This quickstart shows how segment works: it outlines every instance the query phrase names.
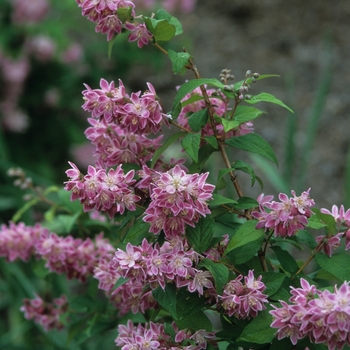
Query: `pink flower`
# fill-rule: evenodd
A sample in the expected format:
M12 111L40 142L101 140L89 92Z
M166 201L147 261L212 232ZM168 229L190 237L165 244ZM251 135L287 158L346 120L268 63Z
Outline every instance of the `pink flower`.
M221 301L221 305L229 317L234 315L237 319L244 319L257 316L258 312L263 310L266 308L264 304L268 301L266 295L262 293L266 288L263 282L261 282L261 275L257 280L254 278L253 271L249 270L248 276L244 277L244 285L241 281L244 276L240 275L235 279L227 283L223 291L223 295L219 297Z
M142 48L143 46L148 44L149 40L151 40L153 36L151 32L146 28L145 24L133 23L128 22L125 24L125 28L129 30L131 33L129 36L129 42L137 41L138 48Z
M34 299L23 299L23 306L21 306L20 311L24 312L26 319L32 319L43 327L46 332L53 329L61 330L64 328L64 324L60 320L60 315L67 311L68 305L66 297L63 295L58 298L54 299L52 303L46 302L40 297L38 296Z
M343 235L343 233L339 233L335 235L330 237L327 235L323 235L316 237L316 242L318 243L323 242L323 249L326 255L327 254L330 258L332 255L333 250L335 250L340 246L340 242Z
M140 252L136 251L134 253L134 249L133 247L129 242L126 247L126 252L125 252L118 248L116 253L115 254L114 260L118 262L118 263L122 268L126 267L127 268L131 268L135 266L135 262L140 256Z
M350 345L350 339L349 335L350 327L350 287L348 282L344 282L339 289L335 285L333 294L327 290L321 291L317 290L315 286L311 285L305 280L301 279L301 288L292 288L292 296L289 300L292 304L281 301L282 307L280 308L273 306L276 310L270 311L274 319L270 327L277 328L278 340L286 337L290 337L293 344L296 345L298 340L308 336L311 342L316 343L324 343L330 350L341 349L346 345ZM316 293L319 297L314 297Z
M265 230L270 229L274 231L274 235L283 237L292 236L298 231L305 228L308 224L308 219L312 214L310 207L314 205L314 201L308 197L310 189L308 191L304 191L298 198L293 190L292 193L294 197L290 198L285 194L281 193L279 195L280 202L272 201L272 197L264 197L263 194L258 197L259 203L259 211L252 212L252 216L259 221L256 228L265 228Z

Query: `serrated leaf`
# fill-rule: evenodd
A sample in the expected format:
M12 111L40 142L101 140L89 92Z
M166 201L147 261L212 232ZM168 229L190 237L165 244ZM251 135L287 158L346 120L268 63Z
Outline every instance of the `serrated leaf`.
M188 123L191 128L194 132L198 132L207 124L208 118L208 110L206 109L202 109L192 114L188 119Z
M173 284L167 283L164 290L160 287L157 288L152 291L152 294L155 299L163 308L169 312L174 319L177 319L176 302L177 304L176 290L176 286Z
M298 266L295 260L289 252L277 246L270 247L275 253L283 269L287 272L291 274L293 274L298 271Z
M193 134L195 133L189 133L182 139L181 144L182 146L185 151L190 157L194 162L198 163L198 155L201 135L199 133Z
M224 265L220 263L216 263L209 259L202 259L199 265L204 267L209 271L210 271L214 279L215 283L216 291L218 295L221 295L224 287L227 284L229 276L229 272L228 268Z
M167 139L165 143L154 152L151 163L150 167L153 168L156 162L159 158L165 151L165 150L169 148L169 146L182 137L186 135L186 132L179 132L175 134L174 134Z
M322 253L318 253L315 257L318 265L324 270L330 273L342 281L349 281L350 277L350 255L345 253L335 254L330 257Z
M263 344L269 343L273 340L276 330L276 329L270 327L272 320L272 315L269 314L269 310L267 309L262 311L246 326L237 341L252 342L250 343Z
M176 74L184 74L186 70L185 66L188 64L188 61L190 57L190 54L186 52L180 52L178 53L174 51L169 49L168 52L169 59L171 60L172 64L172 69L175 75Z
M271 94L263 92L257 95L253 96L249 99L245 99L244 101L249 104L255 104L261 102L266 102L276 104L280 106L285 108L292 113L294 113L293 110L281 101Z
M245 135L233 137L225 141L226 144L233 147L250 152L258 154L270 160L278 166L278 162L275 154L272 148L266 140L259 135L254 133L250 133Z
M249 243L257 240L262 236L264 235L264 230L260 229L256 229L257 221L258 220L249 220L243 224L235 231L233 236L228 244L228 245L224 253L224 255L225 255L234 249L245 245Z
M223 85L219 80L212 78L211 79L205 78L201 78L199 79L191 80L183 84L179 89L175 97L173 106L171 114L173 119L176 119L181 111L182 107L181 102L185 96L201 85L211 85L219 88L223 87Z
M195 227L188 226L186 229L186 235L189 242L193 247L195 251L201 254L210 248L214 231L215 221L209 217L204 217L206 218L201 218L198 222Z
M212 207L221 205L226 204L237 204L237 201L233 200L233 199L222 196L221 194L216 193L212 195L214 199L209 202L209 206Z

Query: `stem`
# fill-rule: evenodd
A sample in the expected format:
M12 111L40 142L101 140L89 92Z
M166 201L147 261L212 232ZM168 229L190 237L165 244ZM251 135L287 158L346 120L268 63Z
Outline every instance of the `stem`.
M298 274L302 272L304 268L308 265L318 252L323 248L324 242L322 242L324 241L320 242L318 246L317 246L312 254L304 263L299 269L291 278L291 280L295 278Z
M162 47L157 43L152 44L163 53L166 55L168 55L168 52Z
M229 169L231 168L231 164L228 157L225 149L224 142L218 135L215 122L214 115L213 107L211 103L208 95L204 85L201 85L200 88L207 108L210 121L211 125L214 135L217 140L220 151L226 167ZM237 180L236 176L233 171L230 171L229 174L238 196L240 198L244 195ZM191 58L189 58L190 69L192 70L196 78L196 79L200 79L200 75L197 68L194 64ZM246 218L251 219L250 213L246 210Z

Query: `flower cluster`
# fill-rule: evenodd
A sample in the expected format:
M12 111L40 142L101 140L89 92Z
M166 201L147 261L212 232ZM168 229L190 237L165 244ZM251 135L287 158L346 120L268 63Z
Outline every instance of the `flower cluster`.
M301 193L301 196L296 196L295 191L291 191L293 197L289 198L286 194L280 193L279 198L280 202L272 201L273 197L271 196L264 196L263 194L258 197L259 211L252 212L253 217L259 220L256 228L265 228L265 230L273 230L275 236L287 237L285 236L293 236L297 231L305 228L308 224L308 219L312 213L310 209L314 204L314 200L309 197L310 189Z
M89 238L85 240L79 239L75 239L71 236L63 237L59 236L38 224L32 227L24 225L23 223L15 224L11 222L8 226L2 224L0 232L0 256L6 257L8 261L13 261L19 259L23 261L27 261L33 256L46 260L46 266L49 270L60 274L65 273L69 279L76 278L83 282L86 280L87 276L92 275L95 267L100 259L110 259L115 250L101 234L97 235L94 242Z
M60 319L60 315L61 315L67 311L68 305L66 297L63 295L58 298L54 299L51 303L44 301L39 295L34 299L23 299L23 304L20 309L20 311L24 312L26 319L30 320L32 319L43 327L45 331L56 329L60 330L64 328L64 325Z
M119 126L114 123L106 123L105 119L99 120L89 118L88 121L91 125L85 132L87 137L96 148L94 154L98 163L106 167L111 167L126 163L130 163L137 164L141 166L143 162L149 161L152 157L155 150L160 147L160 143L163 137L163 134L154 139L150 139L143 135L127 132Z
M210 213L207 202L212 199L212 193L216 186L206 183L209 173L199 174L187 174L178 164L175 167L167 172L156 172L156 181L151 183L150 190L151 202L145 212L144 221L151 224L150 231L157 235L162 229L167 238L175 237L184 234L186 224L194 227L194 224L198 222L200 215L205 216Z
M206 108L206 104L204 100L202 92L200 88L196 88L190 93L185 96L182 101L184 106L181 111L177 120L180 125L191 130L188 120L192 114ZM206 87L206 90L216 116L223 117L229 114L231 110L228 105L229 101L222 95L218 93L215 89L210 89ZM244 135L254 131L253 124L252 122L247 122L241 124L235 128L225 133L222 123L216 125L217 132L219 136L231 137ZM210 136L214 134L209 122L201 129L202 136ZM192 100L194 102L187 103Z
M219 297L223 308L228 316L233 316L238 319L244 319L257 316L258 312L266 309L264 303L268 302L267 295L262 293L266 288L265 284L261 281L262 275L257 279L254 278L253 270L250 270L247 276L244 277L244 283L242 283L243 276L239 275L236 279L232 280L226 284L223 291L223 295Z
M207 348L207 340L209 340L215 344L212 339L215 337L215 332L207 332L204 330L199 330L194 333L179 330L174 322L172 325L175 335L174 340L170 335L165 332L164 325L151 322L147 325L143 326L139 323L136 327L130 319L126 325L118 325L118 332L119 334L115 341L117 346L121 347L122 350L141 349L154 349L165 350L169 349L178 350L184 349L189 350L198 350Z
M295 288L291 287L291 292L292 296L289 300L291 304L281 301L282 307L273 306L275 310L270 311L274 319L270 327L279 329L277 331L278 340L289 336L292 343L296 345L297 341L307 336L314 344L325 344L329 350L341 349L346 345L350 345L350 287L349 282L344 282L339 289L335 285L333 294L327 290L319 291L314 285L310 285L306 280L300 279L301 288Z
M332 211L327 210L329 209L322 208L321 212L325 214L331 215L334 217L338 231L338 234L331 236L318 236L316 239L317 243L322 241L324 243L323 247L326 254L330 256L332 255L332 250L339 247L341 238L345 237L346 241L345 251L350 249L350 209L345 211L343 204L339 208L335 205L332 206Z
M109 83L104 79L100 79L100 85L101 89L92 89L85 84L86 90L83 91L83 98L85 102L82 107L86 111L91 112L92 117L100 120L104 119L106 123L114 123L120 126L126 133L145 134L155 133L159 132L162 125L167 122L165 113L163 113L154 88L150 83L147 82L148 90L141 95L141 91L133 93L129 96L126 92L122 81L120 79L118 88L114 82ZM102 128L107 125L101 125Z
M82 15L88 18L88 19L96 24L95 31L107 34L107 40L110 41L117 35L126 30L130 31L129 38L129 42L137 41L140 49L143 45L147 45L152 38L152 34L146 27L144 23L138 23L135 19L136 18L135 11L135 5L132 1L126 0L97 1L90 0L75 0L82 9ZM134 19L133 23L129 22L132 18Z
M79 170L75 164L69 162L72 168L65 172L71 180L65 182L65 190L72 191L71 200L79 199L83 206L85 211L89 211L96 210L100 212L106 212L111 219L117 212L123 214L125 210L125 208L132 211L136 210L136 202L140 200L140 197L134 194L132 186L135 182L134 177L135 172L132 170L125 174L120 164L116 169L111 168L108 172L102 168L96 168L89 165L87 174L85 176L81 174Z
M183 241L179 240L167 241L160 247L158 243L152 245L145 238L140 246L135 246L128 242L125 251L118 248L111 262L101 259L94 272L94 277L99 280L99 288L106 291L114 305L118 308L120 313L124 314L131 310L134 313L148 309L157 305L152 296L151 291L159 286L164 289L167 283L174 282L177 288L186 287L191 292L197 291L200 295L204 295L204 288L206 288L215 294L212 280L213 278L210 272L199 270L193 266L198 263L198 254ZM127 282L113 290L114 285L118 281L120 277L125 278Z

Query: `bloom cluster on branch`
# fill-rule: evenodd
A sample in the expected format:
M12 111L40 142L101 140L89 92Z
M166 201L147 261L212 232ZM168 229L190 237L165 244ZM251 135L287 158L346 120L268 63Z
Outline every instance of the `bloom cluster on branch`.
M292 191L293 197L289 197L283 193L278 194L280 202L272 201L273 196L268 196L260 195L258 199L259 207L259 211L253 211L252 216L260 221L259 222L256 227L259 228L265 228L265 230L273 229L274 236L289 237L293 235L300 230L305 228L308 224L308 219L312 213L310 208L315 205L314 200L309 197L310 188L309 190L303 192L300 196L296 196L295 191Z
M21 306L20 311L24 312L25 318L29 320L34 320L38 324L39 324L47 331L54 329L60 330L64 328L64 325L60 319L60 315L66 312L68 307L68 303L66 297L63 295L51 302L47 302L43 300L40 296L36 296L36 298L32 299L25 298L23 301L23 305Z
M290 304L284 301L280 301L282 307L280 308L274 305L275 310L270 311L274 319L270 327L277 328L278 339L289 337L295 346L298 340L308 336L313 343L320 344L326 344L329 350L341 349L346 345L350 345L350 287L349 282L344 282L339 289L335 285L333 294L326 289L322 291L317 289L315 285L311 285L304 279L300 279L301 288L297 288L291 287L291 293Z
M95 267L99 260L103 258L107 259L111 257L115 250L109 243L107 239L103 238L103 232L95 237L95 243L89 238L84 240L75 238L71 236L61 237L38 224L32 227L21 223L17 224L10 222L8 226L3 224L0 230L0 256L4 257L11 262L17 259L24 261L28 261L32 256L42 259L46 261L45 267L51 271L61 274L66 274L69 279L75 278L84 282L88 276L92 275Z

